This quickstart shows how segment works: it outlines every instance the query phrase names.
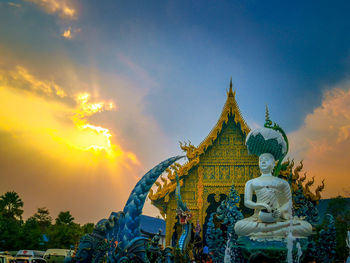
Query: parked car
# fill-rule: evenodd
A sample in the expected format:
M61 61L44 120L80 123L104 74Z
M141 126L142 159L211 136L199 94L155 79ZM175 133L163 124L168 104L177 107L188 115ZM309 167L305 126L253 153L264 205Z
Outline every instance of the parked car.
M12 259L11 263L46 263L48 262L44 259L39 257L29 257L23 256L25 257L16 257L13 261Z
M47 262L43 257L45 253L44 251L28 250L19 250L17 253L15 259L10 263L47 263Z
M4 252L0 252L0 263L12 263L14 259L14 258L11 254Z
M16 257L34 257L43 258L43 257L45 253L44 251L30 250L19 250L16 255Z
M66 249L49 249L45 252L44 257L44 259L49 263L63 263L66 257L71 255L71 251Z

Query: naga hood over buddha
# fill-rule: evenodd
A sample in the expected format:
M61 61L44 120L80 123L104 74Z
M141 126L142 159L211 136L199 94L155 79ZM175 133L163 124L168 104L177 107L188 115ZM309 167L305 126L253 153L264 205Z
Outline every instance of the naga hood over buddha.
M290 231L294 237L303 238L312 234L312 226L307 222L297 217L293 217L292 210L292 197L289 183L285 180L277 177L283 159L286 155L288 151L288 140L283 130L276 124L272 125L267 110L265 127L256 129L250 132L246 139L246 144L248 148L248 152L259 156L259 166L261 174L259 177L247 181L245 186L244 205L249 208L254 209L254 214L250 217L238 221L235 226L235 231L238 236L247 236L255 238L264 238L268 239L285 238ZM252 199L254 192L257 198L256 203ZM278 161L277 165L274 164Z

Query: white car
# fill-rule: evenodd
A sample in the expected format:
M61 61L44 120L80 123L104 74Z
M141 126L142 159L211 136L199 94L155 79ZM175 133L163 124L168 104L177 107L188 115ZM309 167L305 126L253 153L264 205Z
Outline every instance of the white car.
M63 263L65 258L68 256L71 256L71 251L67 249L48 249L45 253L43 258L49 263L53 262L58 263L62 262Z
M47 263L47 262L44 258L43 260L43 256L45 252L41 251L31 250L21 250L19 251L18 251L15 258L12 262L15 263Z

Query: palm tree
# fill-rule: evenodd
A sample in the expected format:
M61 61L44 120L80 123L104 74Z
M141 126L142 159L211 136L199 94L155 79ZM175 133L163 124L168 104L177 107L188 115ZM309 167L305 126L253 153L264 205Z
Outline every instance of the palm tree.
M23 201L22 201L17 193L13 191L9 191L11 192L6 192L4 195L0 196L0 213L6 217L12 218L17 220L22 219L23 209Z

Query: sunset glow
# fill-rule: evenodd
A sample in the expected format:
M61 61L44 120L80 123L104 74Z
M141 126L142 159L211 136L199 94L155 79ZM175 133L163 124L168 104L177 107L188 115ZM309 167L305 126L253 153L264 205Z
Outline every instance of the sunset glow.
M0 110L0 127L11 133L14 136L23 138L23 143L29 144L53 156L64 156L69 160L76 162L81 158L82 162L87 156L83 154L79 154L79 151L89 152L94 156L91 156L95 162L106 158L110 161L115 162L123 162L129 159L131 163L140 165L135 153L125 152L122 147L111 141L112 137L111 131L107 128L93 124L89 121L89 117L107 111L116 110L113 101L108 101L90 102L92 94L84 92L70 97L75 100L75 106L66 103L63 99L70 96L64 92L60 86L53 82L49 82L38 79L32 75L23 67L17 67L15 71L3 72L0 76L0 103L2 106Z
M332 3L319 1L316 10L314 3L300 1L293 5L283 1L207 1L146 1L38 0L0 0L0 194L9 191L18 191L26 205L24 217L29 217L40 207L48 207L54 216L61 211L70 210L79 222L96 222L110 213L122 209L132 189L144 173L166 158L183 154L178 141L190 141L196 147L205 139L217 122L225 102L231 77L236 100L243 118L251 129L263 126L265 118L265 106L269 107L271 120L279 124L286 132L290 146L288 157L297 164L302 160L309 179L315 177L312 191L325 180L322 198L330 198L339 195L350 196L349 164L350 140L350 42L348 13L350 2ZM145 207L145 214L158 215L158 210L148 202Z

